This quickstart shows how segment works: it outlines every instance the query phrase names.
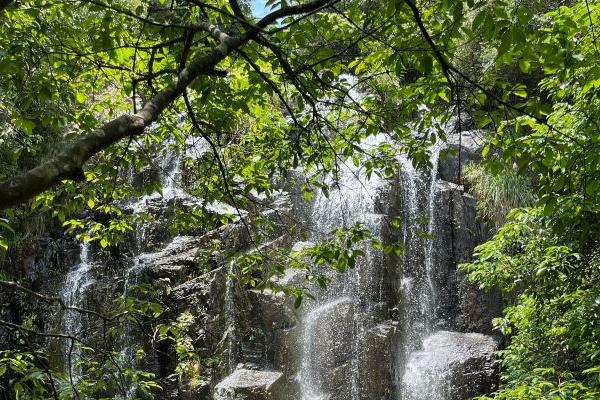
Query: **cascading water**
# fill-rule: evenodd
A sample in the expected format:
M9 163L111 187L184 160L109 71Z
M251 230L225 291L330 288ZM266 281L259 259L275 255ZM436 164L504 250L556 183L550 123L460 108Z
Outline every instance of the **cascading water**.
M431 168L427 204L428 204L427 215L427 235L425 243L425 270L429 288L429 301L427 313L429 317L426 323L429 333L436 323L437 316L438 296L438 290L435 285L434 256L434 235L436 227L436 221L435 204L437 189L437 180L439 157L441 149L441 142L438 142L430 148L431 153L430 158Z
M155 192L142 196L136 201L128 205L134 215L137 215L148 212L149 203L158 201L164 204L175 198L185 196L185 192L179 187L181 170L182 155L169 149L158 161L159 176L159 180L161 184L162 192ZM136 224L134 233L136 242L135 253L129 266L125 272L124 291L124 295L127 295L130 287L138 283L140 273L145 269L146 265L143 257L146 244L146 236L147 224L143 222Z
M422 201L420 196L423 192L424 184L421 174L416 170L411 161L405 157L399 157L401 168L399 176L402 194L402 223L403 245L402 272L400 284L400 289L402 322L397 364L398 373L402 371L403 360L419 343L424 334L425 328L425 321L427 317L428 293L423 283L426 279L423 266L423 243L422 236L423 228L421 210ZM400 381L401 376L395 378Z
M434 242L436 223L437 170L441 144L436 144L430 148L430 161L431 169L428 177L415 169L410 161L404 158L400 160L402 166L401 179L403 194L403 210L404 219L403 230L404 252L400 292L402 311L402 333L399 338L396 365L396 381L398 385L397 399L406 400L444 400L435 394L439 392L434 384L436 377L432 375L427 380L428 391L420 393L414 390L414 386L423 384L424 378L415 374L415 366L409 362L410 355L421 347L423 339L432 332L437 323L437 311L439 292L435 280L436 270Z
M333 270L321 271L332 280L326 289L310 288L313 298L305 297L303 306L285 324L268 326L285 332L281 336L288 355L292 361L262 365L260 361L240 365L248 360L245 338L241 333L249 321L236 311L236 296L242 296L241 290L236 292L234 274L236 266L233 260L227 266L223 309L218 311L226 327L217 348L223 350L225 371L232 374L248 368L278 369L286 373L292 396L275 398L298 398L302 400L448 400L447 387L448 375L435 351L425 352L428 345L438 345L446 336L440 335L436 342L428 339L446 323L440 309L445 305L442 258L433 239L441 225L440 196L437 173L441 144L431 147L431 171L420 171L405 157L396 158L402 169L394 182L385 181L376 175L366 180L362 168L340 162L340 171L336 181L329 180L330 195L316 194L309 223L309 242L315 243L328 237L330 231L360 222L384 243L391 237L399 236L405 249L401 256L385 257L368 244L359 247L365 254L358 258L355 267L340 275ZM128 267L117 275L125 296L134 296L133 286L141 282L148 268L154 267L157 254L175 255L182 247L176 237L165 247L169 237L160 236L161 249L151 248L155 225L139 223L135 231L135 244ZM146 213L161 217L169 204L201 204L179 189L181 158L168 151L159 161L162 192L149 194L128 206L133 213ZM84 305L86 289L94 282L89 257L89 245L82 245L79 264L67 275L62 297L68 305ZM126 331L122 338L120 363L130 369L137 368L133 349L139 338L135 331ZM77 313L67 312L63 321L66 332L76 334L86 329L85 323ZM390 233L386 226L388 215L402 217L402 231ZM360 143L363 149L376 146L388 138L378 134ZM385 383L377 379L384 373L372 371L380 367L386 371ZM81 355L75 347L71 358L75 362ZM390 340L374 348L373 340ZM159 264L151 273L163 273ZM388 357L382 363L372 355ZM128 398L135 398L134 384ZM271 358L268 348L261 354ZM66 364L65 370L78 371ZM217 285L221 297L222 286ZM225 400L232 397L216 397ZM385 196L398 197L391 200Z
M315 292L315 301L307 301L301 323L303 329L300 339L301 360L298 380L301 400L341 399L364 400L368 398L363 392L366 385L363 354L367 344L367 334L379 312L384 277L383 262L374 250L364 246L365 254L353 270L341 275L328 273L332 279L327 289ZM438 299L435 252L433 240L436 230L437 167L441 144L431 147L431 169L428 174L418 171L406 157L398 157L401 168L399 179L402 202L402 238L404 249L399 287L400 291L401 314L395 364L398 399L421 400L425 397L407 397L408 389L404 383L412 368L406 364L411 353L419 349L423 340L436 326L436 311ZM377 199L386 182L376 177L370 180L361 177L359 168L343 165L338 182L334 184L329 198L321 194L316 197L313 207L311 226L315 229L310 238L313 243L324 238L324 234L334 229L361 222L376 235L382 230L383 211L378 209ZM386 137L379 134L363 145L375 145Z
M380 285L381 261L375 258L379 256L369 246L365 245L361 247L365 255L359 258L353 270L340 274L329 271L320 271L330 277L331 281L325 290L314 289L315 300L307 300L303 307L302 325L303 329L300 339L301 357L298 381L301 400L314 400L329 399L336 386L345 387L345 393L337 393L336 398L357 400L361 399L361 389L364 385L361 366L361 350L364 346L369 316L381 298L381 294L369 289ZM382 214L376 207L378 191L383 185L383 181L377 176L367 179L361 175L362 171L358 168L342 164L338 182L330 182L332 187L331 193L328 197L321 193L316 196L311 217L313 230L310 239L314 242L324 239L329 232L337 228L349 227L360 221L373 232L378 232L381 228ZM363 143L363 147L374 146L385 138L381 137L373 137L367 142ZM332 371L338 369L337 378Z
M439 159L442 143L437 143L430 148L430 160L431 168L426 186L418 174L405 163L405 176L414 178L404 179L406 196L405 201L405 212L411 220L417 212L418 206L414 201L417 192L426 194L426 234L424 240L417 240L417 246L408 249L413 255L407 254L403 264L404 273L416 270L423 278L413 286L413 278L403 278L410 280L410 285L400 285L405 306L404 336L400 340L400 349L396 363L398 391L397 398L403 400L446 400L448 371L439 369L441 355L436 351L421 351L433 333L447 322L440 313L441 299L441 290L437 278L440 273L436 256L435 240L438 227L436 207L436 201L438 193L438 181L437 176ZM419 302L420 313L415 313L415 298ZM414 229L414 224L409 222L404 229ZM411 183L416 181L421 183L416 185ZM422 257L422 264L418 259ZM419 254L416 258L413 254Z
M322 387L325 383L323 379L324 377L319 367L319 363L324 364L328 361L324 355L333 356L336 354L322 352L319 346L320 342L327 339L331 340L335 332L330 331L331 318L341 315L345 317L347 313L350 313L353 307L353 298L344 296L324 303L318 306L314 306L312 310L307 313L303 321L304 329L301 346L302 354L300 376L300 388L302 400L321 400L327 398ZM337 342L332 349L339 351L342 343ZM327 364L322 366L326 368ZM343 308L343 312L339 311Z
M80 244L79 263L72 268L67 274L60 294L63 301L67 306L82 308L86 293L89 287L95 282L91 270L92 266L90 256L90 242L84 242ZM69 341L63 344L64 371L77 380L82 370L78 365L81 355L79 344ZM84 329L83 317L80 312L72 310L68 310L63 314L62 321L62 327L65 332L76 337L81 337L81 334Z

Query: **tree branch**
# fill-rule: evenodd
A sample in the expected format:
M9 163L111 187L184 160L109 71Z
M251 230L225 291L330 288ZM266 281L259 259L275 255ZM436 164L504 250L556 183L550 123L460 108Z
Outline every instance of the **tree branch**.
M451 91L454 91L454 83L451 74L449 64L441 50L437 46L424 25L420 12L413 0L404 0L404 1L412 11L413 17L418 26L421 33L423 37L428 44L431 48L433 52L435 57L441 65L442 71L447 81L450 86Z
M113 320L121 315L121 314L111 317L106 316L98 312L91 310L67 305L60 297L56 296L50 296L42 294L20 285L17 282L0 280L0 285L8 289L19 291L36 298L44 302L49 304L56 303L64 310L70 310L75 311L81 313L90 314L107 321Z
M136 114L126 114L106 123L88 134L72 142L66 144L58 155L19 176L13 177L0 182L0 209L5 209L22 202L50 188L65 179L84 180L83 167L90 158L122 139L130 136L142 134L151 123L157 120L161 113L183 93L189 84L199 76L212 73L218 63L224 59L232 52L258 35L263 28L286 16L308 13L339 1L340 0L316 0L308 3L281 8L267 15L239 36L231 37L224 37L222 32L214 30L213 25L200 24L202 28L209 27L209 31L221 40L220 44L210 51L192 60L167 87L158 93Z

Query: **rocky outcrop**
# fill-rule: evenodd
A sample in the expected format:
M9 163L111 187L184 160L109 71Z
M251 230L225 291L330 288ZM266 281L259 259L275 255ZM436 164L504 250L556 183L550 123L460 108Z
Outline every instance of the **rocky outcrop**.
M150 279L168 278L174 282L185 282L189 274L198 268L198 263L200 248L200 239L192 236L177 236L163 248L159 251L154 253L144 253L138 258L142 268L147 269Z
M276 400L284 398L281 391L283 374L279 372L242 369L237 369L215 387L214 396L214 400Z
M437 175L406 166L410 173L391 181L356 182L356 174L342 176L343 184L331 185L332 198L319 197L309 205L296 193L280 193L273 199L255 198L244 215L261 215L264 236L256 235L260 228L235 221L209 231L200 229L173 238L165 228L174 204L184 210L206 205L176 190L168 198L155 194L137 203L159 221L136 233L142 244L130 244L107 269L100 253L93 263L93 285L82 305L101 310L116 293L128 293L128 288L138 283L156 286L168 313L174 319L182 315L189 317L185 335L202 361L193 366L196 376L180 378L175 372L177 357L172 343L158 343L159 351L146 344L150 360L143 368L155 372L165 390L161 398L182 400L214 396L214 400L273 400L296 399L359 400L420 399L425 397L410 397L410 391L443 391L448 400L461 400L493 389L495 382L493 353L498 345L493 338L472 332L491 333L491 319L499 313L500 297L483 293L466 281L456 264L470 260L474 246L486 237L476 220L476 200L456 184L459 158L462 163L479 158L478 131L463 132L460 142L451 134L448 156L439 160ZM341 274L320 268L331 280L329 287L323 290L307 282L307 271L289 269L275 283L300 287L308 291L299 310L284 293L241 286L230 277L235 270L234 256L294 250L320 241L330 230L350 225L360 219L385 246L402 243L404 252L384 254L365 243L354 267ZM270 266L268 256L252 274L264 279ZM403 222L400 230L389 222L396 218ZM124 341L139 340L130 331ZM444 329L422 340L425 333Z
M483 393L489 393L495 389L497 384L496 364L494 354L498 346L497 340L491 336L475 333L462 333L443 331L439 331L423 340L423 349L412 354L407 365L402 381L404 389L402 400L440 399L451 400L468 400Z

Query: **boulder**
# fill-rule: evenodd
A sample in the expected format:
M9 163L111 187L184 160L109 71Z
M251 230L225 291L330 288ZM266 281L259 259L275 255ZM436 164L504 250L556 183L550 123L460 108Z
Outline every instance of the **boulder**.
M401 386L402 400L423 400L428 399L467 400L479 395L492 392L496 387L498 378L494 354L498 347L498 341L492 336L475 333L463 333L444 331L438 331L423 340L423 348L411 354L403 374Z
M282 399L282 380L283 374L275 371L266 371L243 369L237 369L222 381L216 385L213 398L216 400L271 400Z

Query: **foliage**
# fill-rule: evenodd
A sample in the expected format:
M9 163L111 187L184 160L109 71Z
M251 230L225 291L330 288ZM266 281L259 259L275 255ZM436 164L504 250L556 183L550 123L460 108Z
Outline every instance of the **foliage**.
M64 354L68 358L75 348L80 349L82 356L69 360L70 370L64 371L50 360L48 352L36 348L35 343L37 334L31 325L25 325L16 334L16 340L24 347L0 351L0 378L7 376L17 398L45 399L57 397L61 399L84 398L104 398L108 396L115 399L135 398L140 399L153 399L162 388L155 375L144 370L152 355L145 350L156 347L159 342L168 342L173 346L178 361L176 370L182 376L195 380L202 379L196 374L206 360L201 360L190 342L190 328L194 318L186 312L175 318L169 316L160 299L169 288L167 281L153 285L138 285L129 289L130 296L119 296L105 314L93 316L99 319L102 326L101 331L89 331L86 339L75 336L57 337L58 344L70 350ZM149 330L151 335L135 335L136 343L124 343L123 338L127 333Z
M510 68L519 65L520 83L497 74L493 83L487 82L489 96L502 103L497 109L480 110L479 126L494 125L495 133L483 151L491 176L516 167L519 174L529 176L534 182L535 207L511 211L509 220L490 241L478 247L476 261L462 266L472 280L486 288L497 286L504 291L507 304L504 317L497 320L495 325L506 335L508 346L500 353L503 383L499 391L490 398L503 399L593 399L599 396L600 385L598 380L600 320L598 309L598 277L597 240L600 194L598 187L599 178L597 68L598 53L595 27L598 21L598 3L581 1L533 13L541 4L533 3L531 7L500 2L483 9L472 22L488 40L497 40L496 66Z
M509 339L508 346L500 352L504 386L493 398L504 399L553 399L557 398L588 399L596 398L600 392L600 381L598 377L598 366L600 362L600 290L600 260L597 253L587 256L576 252L563 238L555 236L542 209L531 209L514 210L508 223L502 227L493 239L477 248L478 258L475 262L461 266L472 280L487 288L498 287L503 290L509 303L504 316L494 321L497 328Z
M532 205L534 201L530 179L522 174L511 168L502 169L493 173L489 172L480 164L470 163L465 166L464 171L464 178L469 186L469 190L475 195L477 199L479 216L486 221L491 222L496 229L502 226L506 221L506 216L511 209L524 207Z
M383 245L361 222L347 227L336 229L328 234L326 238L316 243L306 243L290 251L281 247L265 248L243 254L234 259L238 275L234 277L239 283L253 288L273 290L294 298L294 307L299 308L305 296L311 297L311 287L325 288L331 279L330 272L344 273L348 269L356 268L357 263L368 251L383 249L386 254L392 252L401 253L401 245L395 243ZM282 278L288 268L304 272L305 286L282 285L277 278Z

